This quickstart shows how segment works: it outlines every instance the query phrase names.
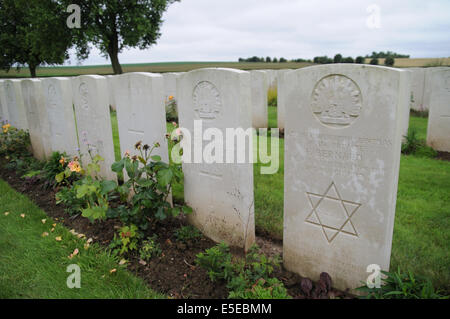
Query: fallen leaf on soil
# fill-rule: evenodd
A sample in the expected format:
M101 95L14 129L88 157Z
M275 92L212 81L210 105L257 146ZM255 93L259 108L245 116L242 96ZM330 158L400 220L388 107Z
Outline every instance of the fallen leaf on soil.
M5 212L4 215L7 216L9 215L9 212Z
M91 246L87 243L85 244L84 245L84 249L86 250Z
M80 238L82 238L86 236L83 234L78 234L77 237Z
M25 214L23 214L19 215L23 218L25 218Z
M47 232L43 232L45 233L41 233L43 234L40 236L45 237L49 236L49 233Z
M55 228L53 228L52 227L51 232L54 232Z
M118 270L114 268L115 269L110 270L110 272L111 274L116 272Z
M51 225L54 227L56 227L56 223L55 223Z
M143 261L145 260L140 259L139 262L140 264L145 266L146 264L147 266L147 262Z
M62 237L60 236L58 236L54 238L56 239L54 240L58 241L62 241Z
M44 225L46 223L46 219L42 219L41 221Z
M87 244L89 244L93 242L93 240L94 239L90 238L87 240Z

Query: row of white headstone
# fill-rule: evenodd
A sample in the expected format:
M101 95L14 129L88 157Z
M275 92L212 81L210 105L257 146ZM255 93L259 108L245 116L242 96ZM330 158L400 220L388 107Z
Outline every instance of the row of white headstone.
M283 252L284 267L315 280L323 270L331 275L337 288L356 288L366 278L368 265L376 264L385 270L389 268L399 169L401 142L410 100L410 72L398 69L361 65L335 64L305 68L284 73L278 80L278 93L285 110L284 225ZM108 79L100 76L82 76L74 78L55 78L36 80L0 80L1 116L20 128L29 129L35 155L42 158L57 150L75 154L78 146L84 154L90 146L105 159L103 177L114 179L109 169L114 159L113 142L109 109ZM183 164L185 200L195 210L189 220L213 240L248 249L255 241L253 180L252 163L232 164ZM202 120L204 128L252 128L252 87L261 73L228 69L200 69L176 76L176 89L180 126L193 132L194 120ZM162 75L145 73L130 73L112 77L109 87L116 103L121 151L131 150L138 139L149 144L158 142L163 146L158 150L164 161L168 161L166 134L164 79ZM442 123L445 140L449 140L449 70L436 70L432 77L435 84L431 100L430 122Z

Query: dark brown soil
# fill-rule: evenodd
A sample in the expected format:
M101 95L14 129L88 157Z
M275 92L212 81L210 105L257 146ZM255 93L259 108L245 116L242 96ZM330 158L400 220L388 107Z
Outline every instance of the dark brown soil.
M438 155L437 153L437 159L448 161L450 161L450 152L437 151Z
M162 256L153 259L145 265L141 264L137 255L128 256L129 262L128 269L145 280L152 289L174 298L193 298L223 299L228 297L228 291L224 282L215 283L211 282L205 270L195 265L195 258L198 253L212 247L215 243L206 238L185 244L177 242L173 232L187 222L182 217L171 221L155 223L149 230L147 235L157 234L162 251ZM0 177L6 181L16 190L26 195L49 216L69 229L73 229L78 233L84 234L106 248L110 243L121 224L118 220L110 219L103 222L90 223L87 219L78 215L71 216L65 212L64 207L55 204L55 196L56 190L45 189L42 181L36 178L26 179L19 178L14 171L4 169L0 162ZM312 298L353 298L348 292L341 292L331 287L331 279L326 273L322 273L320 281L316 283L280 268L274 275L284 283L290 295L297 299ZM257 237L257 243L267 256L282 255L282 241L263 237Z

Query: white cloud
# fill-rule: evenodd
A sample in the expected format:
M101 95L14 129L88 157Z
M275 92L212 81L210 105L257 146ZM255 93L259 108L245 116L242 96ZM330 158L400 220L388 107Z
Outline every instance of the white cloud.
M119 55L121 63L137 63L171 61L237 61L238 57L259 56L272 56L290 58L312 58L318 55L326 55L333 56L337 53L352 57L369 54L373 51L384 51L389 50L410 55L414 57L450 57L450 1L446 0L367 1L333 0L310 1L296 0L184 0L173 4L165 14L161 37L156 45L147 50L129 49ZM377 4L380 9L381 29L369 29L366 24L369 14L366 10L370 4ZM108 64L108 60L100 56L98 50L92 50L92 55L82 64ZM77 63L72 58L72 64Z

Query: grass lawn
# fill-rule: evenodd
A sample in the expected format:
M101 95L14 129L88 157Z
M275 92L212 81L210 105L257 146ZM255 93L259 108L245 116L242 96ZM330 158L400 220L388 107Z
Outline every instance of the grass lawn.
M70 233L66 228L57 224L53 232L51 230L54 222L49 218L25 196L15 191L4 181L0 180L0 299L5 298L160 298L164 297L150 290L142 280L136 277L118 264L119 260L107 253L95 244L85 250L84 245L87 241L78 238ZM71 273L66 272L66 267L71 264L78 264L81 270L81 288L69 289L66 284L67 278ZM80 253L71 259L67 258L77 247ZM54 240L61 235L62 241ZM41 236L45 232L50 234L45 237ZM25 214L24 219L19 215ZM41 220L46 219L45 225ZM116 272L110 273L113 268Z
M433 159L401 155L401 161L398 193L391 262L391 269L411 270L416 274L425 275L431 279L437 287L444 288L449 292L450 282L450 257L449 253L450 231L450 163ZM283 228L284 158L284 139L280 139L280 168L277 174L269 175L260 175L261 163L254 164L255 222L258 229L270 234L274 238L282 239ZM417 129L419 139L426 139L427 118L410 116L410 127ZM276 107L269 107L269 127L277 127L276 112ZM174 185L174 200L183 201L183 184ZM174 128L168 123L168 133Z

